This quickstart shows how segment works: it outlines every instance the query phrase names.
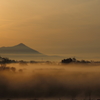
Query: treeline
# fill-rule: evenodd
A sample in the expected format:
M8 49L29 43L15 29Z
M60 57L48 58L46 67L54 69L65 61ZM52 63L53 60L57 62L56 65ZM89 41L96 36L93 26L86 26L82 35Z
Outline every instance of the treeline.
M17 61L13 60L8 59L10 58L5 58L0 56L0 64L4 63L2 64L9 63L15 63Z
M90 60L92 61L84 60L78 60L75 58L66 58L68 59L64 59L60 62L63 63L100 63L100 61L94 61Z
M1 65L0 66L0 72L5 72L6 71L7 72L23 72L23 69L20 69L17 71L18 70L14 67L10 67L5 65L7 64L3 64Z
M13 63L23 63L21 64L28 63L38 63L35 61L26 61L22 60L16 61L18 60L12 60L8 58L4 57L1 57L0 55L0 64L4 64Z
M9 71L16 72L16 68L14 67L10 67L5 65L7 64L1 64L0 67L0 72L3 71L7 71L8 72Z

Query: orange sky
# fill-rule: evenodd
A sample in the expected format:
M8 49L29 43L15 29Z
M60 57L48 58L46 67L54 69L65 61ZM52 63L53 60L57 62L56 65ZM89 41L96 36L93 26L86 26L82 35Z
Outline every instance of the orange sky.
M100 48L99 44L100 42L100 0L1 0L0 3L0 47L5 46L12 46L20 43L24 43L29 46L35 49L44 53L72 53L93 52L91 53L99 52Z

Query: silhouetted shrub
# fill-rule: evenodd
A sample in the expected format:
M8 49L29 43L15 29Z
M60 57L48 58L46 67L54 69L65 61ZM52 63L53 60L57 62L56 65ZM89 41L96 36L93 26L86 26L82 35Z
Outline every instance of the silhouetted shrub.
M19 69L19 72L23 72L23 70L21 69Z
M9 63L15 63L16 61L15 60L11 60L8 58L4 58L0 56L0 63L4 63L2 64Z
M68 58L61 61L63 63L69 63L76 62L76 59L74 58Z
M75 59L77 58L66 58L68 59L64 59L60 62L63 63L73 63L71 62L78 63L91 63L91 61L82 60L80 61Z

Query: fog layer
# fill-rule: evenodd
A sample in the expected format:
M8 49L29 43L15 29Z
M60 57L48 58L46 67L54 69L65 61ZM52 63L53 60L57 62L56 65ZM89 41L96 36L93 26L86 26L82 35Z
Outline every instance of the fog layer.
M84 65L61 65L55 64L57 65L49 64L29 64L25 65L19 64L11 64L5 66L9 66L10 69L12 66L16 68L16 70L15 71L11 70L1 70L0 73L0 97L69 97L73 98L78 97L85 97L87 98L91 96L94 97L98 97L100 94L100 78L99 80L100 72L100 66Z

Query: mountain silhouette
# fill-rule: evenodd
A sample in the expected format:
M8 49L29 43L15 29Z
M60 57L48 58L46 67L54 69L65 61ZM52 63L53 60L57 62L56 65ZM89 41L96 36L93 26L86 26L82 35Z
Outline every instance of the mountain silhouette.
M11 47L1 47L0 50L0 54L38 54L42 55L43 54L29 47L22 43L19 44Z
M14 46L8 47L0 47L0 56L5 57L7 57L11 59L22 60L34 60L32 59L37 60L55 60L53 59L57 60L55 59L61 59L61 57L55 56L51 56L43 54L38 51L31 48L22 43L19 44Z

